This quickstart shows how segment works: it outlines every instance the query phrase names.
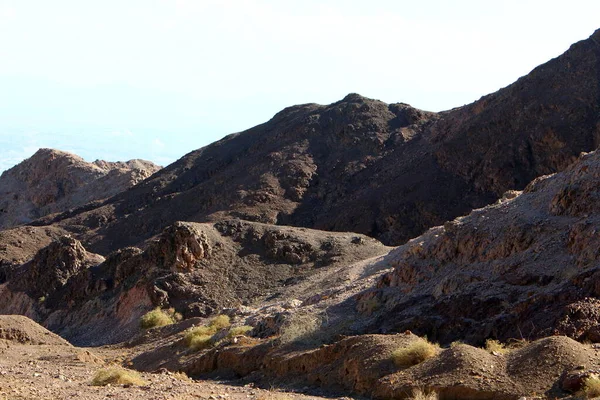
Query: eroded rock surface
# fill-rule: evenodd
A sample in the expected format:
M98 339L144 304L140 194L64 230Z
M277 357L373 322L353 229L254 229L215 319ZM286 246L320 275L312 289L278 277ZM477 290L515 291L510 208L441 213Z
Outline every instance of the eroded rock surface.
M384 261L394 270L380 278L377 287L360 294L356 308L365 315L366 304L376 303L379 310L370 322L371 328L380 331L401 331L409 329L447 343L457 339L480 343L488 337L507 338L535 338L555 334L563 334L579 340L599 340L598 329L600 274L600 237L597 230L600 225L598 207L600 172L600 152L585 155L561 173L536 179L518 196L503 200L437 227L393 251Z
M161 168L150 162L142 160L133 160L125 162L108 162L100 160L90 163L73 154L51 149L40 149L30 158L0 175L0 230L28 223L45 215L60 212L79 207L96 200L106 199L138 183Z
M211 224L177 222L147 244L144 250L132 247L120 249L106 258L86 251L80 242L71 237L62 237L40 250L32 260L19 267L8 281L0 286L0 296L7 300L0 305L0 312L27 315L75 343L89 345L126 340L139 331L139 318L153 307L173 307L187 318L211 315L226 307L237 307L268 299L273 301L291 296L308 297L314 290L311 279L317 275L320 288L336 286L345 277L335 272L354 262L387 253L390 249L374 239L357 234L325 232L236 220L226 220Z

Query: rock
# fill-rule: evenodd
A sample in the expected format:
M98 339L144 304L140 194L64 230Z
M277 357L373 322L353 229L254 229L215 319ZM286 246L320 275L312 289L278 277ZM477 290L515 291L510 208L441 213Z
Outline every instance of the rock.
M159 167L150 162L141 160L133 160L126 162L108 162L99 160L92 163L85 162L82 158L72 154L52 149L40 149L30 158L1 174L0 182L0 230L29 222L49 214L62 212L79 207L96 200L105 199L123 191L158 171ZM95 220L96 227L108 222L108 218L98 215Z
M305 104L286 108L265 123L192 152L137 186L101 206L58 217L61 225L91 228L90 250L104 255L123 246L136 246L178 220L211 221L227 218L336 231L351 231L368 235L390 245L399 245L431 228L493 202L505 194L508 200L536 177L564 170L582 152L595 150L600 140L597 126L600 58L593 38L575 44L564 54L539 67L513 84L468 105L439 113L418 110L406 104L388 104L355 94L329 105ZM302 247L278 245L279 237L265 237L274 254L293 264L304 263L311 250ZM569 202L585 194L586 188L573 186L555 198L553 213L584 213L592 210L570 209Z
M585 380L591 377L598 377L600 371L594 370L581 371L581 370L576 369L566 373L562 379L560 384L562 389L568 392L574 393L578 392L584 388Z
M597 183L600 172L600 152L591 152L583 155L563 172L537 179L516 197L472 212L440 227L433 228L390 253L383 262L394 269L381 278L374 289L360 293L355 309L362 320L369 319L375 300L377 306L369 323L377 332L409 330L444 343L460 340L482 343L491 336L502 340L526 338L531 339L556 334L565 335L578 340L599 341L598 322L600 318L600 271L597 264L600 259L600 236L596 233L600 221L600 213L592 212L600 195ZM569 201L567 211L556 214L554 205L559 194L569 187L579 187L580 194Z

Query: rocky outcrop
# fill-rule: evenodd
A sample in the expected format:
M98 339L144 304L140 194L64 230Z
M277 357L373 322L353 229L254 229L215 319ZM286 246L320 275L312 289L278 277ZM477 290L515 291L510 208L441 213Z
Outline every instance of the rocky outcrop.
M133 160L125 162L108 162L100 160L90 163L73 154L51 149L40 149L30 158L0 175L0 230L28 223L45 215L64 211L82 206L92 201L105 199L125 190L153 174L161 168L145 160Z
M296 345L280 346L274 340L257 342L247 338L245 343L222 342L215 348L203 351L189 350L181 339L182 331L188 327L182 326L163 331L159 341L131 359L133 367L144 371L168 370L183 371L192 377L217 376L241 377L275 386L280 382L287 387L304 388L308 385L326 388L334 393L354 393L377 399L407 399L416 388L426 393L435 393L441 398L463 398L487 400L500 399L516 399L536 393L545 397L561 398L579 390L585 377L595 373L598 367L597 350L566 337L555 336L528 343L503 354L489 352L483 349L460 343L440 350L438 354L423 362L409 367L397 367L392 360L393 351L411 346L420 339L410 332L385 335L361 335L341 338L332 343L309 347Z
M354 262L387 253L391 249L371 238L351 233L332 233L234 220L226 220L213 224L202 224L177 222L147 244L145 249L125 248L111 254L106 258L86 251L80 242L71 237L62 237L40 250L31 261L18 268L7 282L0 286L0 296L7 301L0 304L0 313L14 313L26 315L75 343L90 345L126 340L139 331L139 317L154 307L173 307L185 317L208 316L227 307L238 307L267 299L274 301L293 296L308 297L312 292L313 277L324 288L335 285L346 278L337 271Z
M561 333L579 340L599 341L597 323L600 310L597 298L600 294L600 238L596 228L600 223L597 201L600 196L598 183L600 179L600 152L585 155L561 173L536 179L518 196L506 199L435 228L393 251L383 262L394 269L382 277L376 287L359 294L355 309L369 321L367 330L382 332L410 330L446 343L459 339L479 343L488 338L534 338ZM371 317L366 310L371 303L377 303L377 310Z

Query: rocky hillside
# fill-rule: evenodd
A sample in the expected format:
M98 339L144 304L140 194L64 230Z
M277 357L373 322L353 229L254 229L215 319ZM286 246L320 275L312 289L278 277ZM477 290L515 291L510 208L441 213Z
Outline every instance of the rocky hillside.
M360 232L379 239L388 244L400 244L432 227L494 201L508 189L520 190L535 177L565 169L581 152L596 149L600 136L600 30L591 37L575 44L563 55L539 67L513 84L470 105L436 114L415 109L405 104L387 104L353 94L332 105L306 104L285 109L268 122L190 153L140 185L118 195L102 206L92 210L77 210L42 223L56 222L68 229L87 232L83 237L93 251L105 254L124 245L134 245L161 231L165 226L178 220L199 222L231 217L267 223L309 227L323 230Z
M0 297L5 300L0 305L0 314L17 314L26 315L73 342L88 345L95 345L129 339L140 330L139 317L155 307L173 307L186 318L211 315L225 308L260 304L265 301L288 302L290 307L297 307L302 301L287 301L296 298L309 298L314 292L314 284L323 289L336 286L345 281L344 269L354 262L385 254L391 250L374 239L359 234L320 232L301 228L282 227L229 219L213 224L177 223L169 227L142 250L134 247L124 248L106 258L87 251L80 242L69 236L61 236L37 252L31 261L12 269L8 280L0 286Z
M562 173L537 178L520 193L511 192L497 203L431 229L423 235L396 249L386 257L381 268L394 268L381 277L377 285L349 300L345 305L352 304L365 331L387 332L409 330L446 343L457 339L479 344L488 338L521 338L530 339L557 334L566 335L578 340L600 342L600 332L598 325L600 286L600 209L599 205L600 153L594 152L583 156ZM342 318L348 318L346 307Z
M127 189L158 171L159 167L150 162L142 160L133 160L125 162L108 162L100 160L90 163L73 154L51 149L40 149L30 158L3 173L0 177L0 230L28 223L33 220L49 214L61 212L84 205L91 202L108 198Z

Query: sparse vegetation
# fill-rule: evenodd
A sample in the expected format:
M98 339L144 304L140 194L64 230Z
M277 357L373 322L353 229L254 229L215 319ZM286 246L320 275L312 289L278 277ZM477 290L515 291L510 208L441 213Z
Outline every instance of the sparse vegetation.
M489 353L493 353L502 354L509 352L510 349L505 346L504 344L497 340L491 339L487 339L485 343L485 348Z
M217 316L212 319L208 326L214 328L216 332L217 331L221 329L223 329L228 328L231 324L229 316L221 314Z
M212 343L211 338L212 340L212 335L208 335L200 334L192 330L186 334L185 339L187 346L193 350L199 350L211 347Z
M293 397L290 396L284 393L279 393L272 391L268 392L270 393L260 395L257 399L258 400L293 400Z
M244 335L251 331L253 328L252 326L243 325L243 326L231 327L227 336L231 338L235 336Z
M178 313L172 308L165 310L161 309L157 307L153 310L147 313L141 318L140 323L141 328L147 329L169 325L181 320L181 314Z
M318 317L308 314L303 315L294 315L285 322L280 331L280 343L284 344L293 342L302 343L311 343L317 341L316 333L321 325L321 321Z
M489 353L503 354L507 353L513 350L518 349L523 347L529 343L526 339L518 339L520 340L512 339L508 344L504 344L497 340L492 339L488 339L485 344L485 348Z
M184 337L184 341L188 347L194 350L199 350L214 346L213 336L220 330L228 328L231 324L229 316L223 315L218 315L211 320L207 325L194 327L187 330Z
M148 384L140 376L137 372L119 367L115 366L98 370L94 376L91 384L95 386L104 386L108 384L131 385L135 385L142 386Z
M426 360L435 356L439 353L440 349L438 345L430 342L423 338L419 338L408 345L408 346L397 349L392 353L391 357L395 365L399 367L407 367L418 364Z
M594 398L600 396L600 378L596 375L592 375L585 379L584 383L583 390L584 395L588 398Z
M434 391L425 391L421 389L417 388L418 389L414 389L409 399L410 400L438 400L438 394Z

